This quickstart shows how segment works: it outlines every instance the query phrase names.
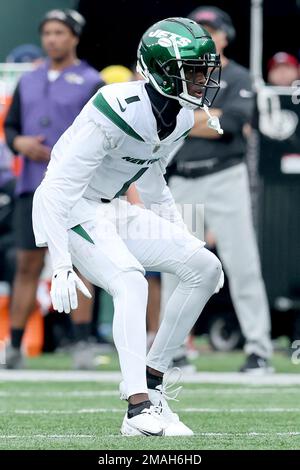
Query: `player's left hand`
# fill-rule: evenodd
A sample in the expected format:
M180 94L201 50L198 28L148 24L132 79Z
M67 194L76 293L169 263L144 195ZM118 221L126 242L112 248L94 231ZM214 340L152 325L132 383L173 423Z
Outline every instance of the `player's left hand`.
M54 309L61 313L61 312L70 313L72 309L76 309L78 306L78 301L76 289L78 289L88 298L92 297L89 291L85 285L82 281L71 268L65 268L60 270L53 273L52 282L50 293Z

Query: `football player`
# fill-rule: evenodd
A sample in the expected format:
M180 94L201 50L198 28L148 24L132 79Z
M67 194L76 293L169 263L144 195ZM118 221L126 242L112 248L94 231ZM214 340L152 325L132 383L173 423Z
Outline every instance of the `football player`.
M194 21L182 18L170 18L157 23L145 32L138 47L138 69L144 80L105 86L92 98L54 147L45 177L34 196L33 223L37 246L48 246L53 265L51 293L54 309L68 313L77 307L77 288L89 298L89 292L73 270L73 265L93 284L100 286L112 295L114 304L113 337L118 352L123 381L121 389L122 397L128 399L128 408L120 431L125 435L189 435L194 434L168 406L163 377L175 352L190 331L207 301L222 286L223 276L220 260L204 247L204 243L189 233L177 208L163 176L169 155L185 137L193 126L193 108L210 106L219 88L220 62L210 35ZM176 274L180 281L167 306L163 320L151 349L146 358L146 330L147 282L144 276L145 270L166 271ZM134 181L144 206L131 205L121 198ZM219 123L210 122L217 130Z

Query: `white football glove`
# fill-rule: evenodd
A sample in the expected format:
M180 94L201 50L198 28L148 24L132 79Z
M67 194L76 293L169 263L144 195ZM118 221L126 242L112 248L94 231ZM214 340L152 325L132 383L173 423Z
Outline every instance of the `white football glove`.
M77 295L76 288L80 290L88 299L92 297L89 291L85 285L82 281L71 268L65 268L54 272L52 278L52 283L50 293L53 306L54 309L61 313L61 312L70 313L71 309L76 309L78 306L78 300Z

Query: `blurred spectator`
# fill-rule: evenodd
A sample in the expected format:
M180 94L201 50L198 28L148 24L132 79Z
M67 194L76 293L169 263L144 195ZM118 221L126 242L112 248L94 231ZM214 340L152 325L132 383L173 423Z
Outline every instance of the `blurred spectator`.
M13 235L13 226L12 221L13 217L14 197L16 178L12 170L13 166L13 154L5 142L4 129L4 122L11 100L11 95L9 90L12 88L13 76L13 72L9 72L9 78L8 83L4 82L4 93L0 98L0 193L0 281L6 281L11 285L13 281L15 270L15 253ZM23 44L13 49L6 58L7 63L33 63L41 62L43 57L43 52L41 48L32 44Z
M293 82L299 79L299 63L296 57L292 55L285 52L278 52L269 60L268 65L268 75L267 80L269 84L276 86L292 86Z
M40 25L41 42L47 57L42 65L33 71L23 75L15 91L5 123L6 140L12 151L23 156L23 167L16 186L15 217L15 234L17 250L17 268L12 295L11 306L11 342L6 353L7 368L17 368L22 366L23 362L20 348L26 322L35 304L38 281L43 267L45 250L35 246L31 217L33 193L43 178L50 157L51 149L61 135L69 126L85 104L101 84L98 72L83 61L77 60L76 49L85 20L80 14L72 10L52 10L46 14ZM90 356L87 343L90 332L92 302L79 296L79 308L73 313L74 331L78 348L74 350L75 368L87 367Z
M23 44L14 48L9 54L6 59L6 63L38 63L43 61L44 55L43 50L39 47L33 44Z
M147 315L147 350L150 349L154 340L159 327L160 319L161 293L161 276L160 272L150 271L146 271L146 278L148 282L148 292Z
M15 179L11 169L11 152L1 140L0 145L0 281L8 282L11 286L13 280L15 268L15 256L13 244L12 229L12 219L15 183Z
M205 222L215 237L218 252L229 280L231 297L246 341L245 351L247 356L246 362L240 371L259 373L269 372L268 360L272 352L270 337L270 316L264 284L262 279L257 245L252 220L249 185L246 165L244 161L246 146L243 128L251 120L254 104L254 98L249 73L246 69L226 57L223 52L229 42L234 39L235 32L231 19L227 13L215 7L199 7L189 16L206 28L214 40L217 50L221 57L222 67L221 87L210 113L219 117L225 135L221 136L207 126L207 117L203 110L195 110L195 124L188 139L173 160L169 186L176 202L182 204L204 204ZM168 299L176 286L176 280L166 273L163 277L163 298ZM199 237L204 236L198 232Z

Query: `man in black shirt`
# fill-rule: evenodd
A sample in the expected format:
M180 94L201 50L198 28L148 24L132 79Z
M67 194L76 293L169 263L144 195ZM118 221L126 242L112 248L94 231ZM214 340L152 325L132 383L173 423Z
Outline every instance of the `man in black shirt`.
M251 119L254 105L254 96L248 70L224 56L224 50L230 41L234 39L235 31L230 18L226 13L216 7L200 7L191 13L190 17L209 31L221 56L222 68L221 87L210 113L219 117L224 134L220 135L206 126L207 116L203 110L195 110L195 124L186 142L172 160L172 170L169 185L176 202L183 204L203 204L205 209L205 225L213 234L221 260L228 276L231 296L246 342L245 350L247 357L245 365L240 370L244 372L267 372L271 370L267 363L272 353L270 337L270 316L264 284L262 279L258 252L251 214L251 209L247 170L244 160L246 148L246 141L244 131ZM163 275L163 299L169 298L177 281L169 275Z

